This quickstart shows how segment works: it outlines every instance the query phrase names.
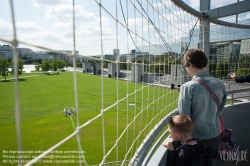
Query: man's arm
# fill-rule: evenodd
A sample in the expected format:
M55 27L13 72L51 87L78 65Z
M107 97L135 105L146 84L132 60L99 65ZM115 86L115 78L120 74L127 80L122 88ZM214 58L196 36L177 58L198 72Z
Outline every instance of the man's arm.
M226 101L227 97L227 94L225 86L223 88L223 98L219 108L218 107L218 111L217 111L219 115L221 115L223 111Z
M250 75L245 75L247 76L236 77L236 82L242 83L245 82L250 82Z
M240 83L246 82L250 82L250 75L243 76L239 77L238 75L238 78L234 72L233 74L232 72L231 77L235 82Z
M179 97L178 100L178 110L179 114L184 114L190 117L191 117L191 98L189 90L189 89L185 84L181 86L180 91Z

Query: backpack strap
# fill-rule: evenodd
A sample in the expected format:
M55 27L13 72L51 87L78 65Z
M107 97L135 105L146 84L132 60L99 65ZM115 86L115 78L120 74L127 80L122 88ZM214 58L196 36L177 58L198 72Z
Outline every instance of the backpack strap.
M217 106L217 110L220 106L220 102L218 96L216 94L207 83L200 78L198 77L193 77L193 80L198 82L206 88L206 89L209 93L216 104ZM222 131L224 131L224 125L223 123L222 118L219 114L220 125L221 124Z

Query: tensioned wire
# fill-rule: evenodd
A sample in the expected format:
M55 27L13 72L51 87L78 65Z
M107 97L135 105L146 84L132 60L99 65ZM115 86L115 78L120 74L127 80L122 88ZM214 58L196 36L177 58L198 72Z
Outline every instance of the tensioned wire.
M144 84L144 47L142 49L142 54L143 52L142 57L142 63L137 65L139 66L137 67L141 66L143 69L142 68L143 72L140 74L143 74L143 76L139 79L141 79L142 85L141 84L142 88L143 88L141 98L142 98L141 101L142 99L141 106L141 110L143 109L144 97L143 93L144 91L144 87L143 89ZM141 35L144 39L143 28L144 27L143 20L143 16L141 13L141 25L142 23L141 31ZM141 131L142 125L142 120L143 114L141 114L140 121L139 126L140 124L140 128L139 131ZM139 145L139 141L137 141L136 149L137 149ZM143 40L141 40L142 46L143 44ZM141 132L140 134L139 132L139 140L140 138ZM138 0L137 1L138 3Z
M80 132L79 128L80 124L79 113L78 96L78 88L77 84L76 69L76 53L75 32L75 0L72 0L73 16L72 18L73 22L73 57L74 77L74 90L75 100L75 104L77 116L77 127L76 129L77 133L76 137L77 137L78 148L79 154L79 164L80 166L82 165L82 161L81 158L85 158L81 147L80 136ZM84 159L85 165L87 164Z
M120 52L118 50L118 23L116 20L116 96L118 102L119 100L119 87L118 80L119 82L118 77L119 79L118 64L120 67L119 60L120 62L119 57ZM119 139L118 141L119 133L119 104L117 104L116 107L116 144L117 142L116 151L116 161L119 161L118 157L119 149ZM117 21L118 19L118 13L117 0L116 1L116 19ZM115 164L118 166L118 163Z
M149 54L149 60L147 65L146 63L146 71L147 73L151 72L149 70L149 66L152 62L151 61L151 55ZM150 43L150 31L149 27L150 23L148 21L147 24L148 30L147 28L148 34L148 39ZM147 99L147 106L149 103L150 97L149 93L150 95L150 89L148 86L147 91L148 94ZM148 120L149 116L148 115L149 110L147 107L146 114L146 120L145 124L148 124ZM150 53L151 52L150 49L150 45L147 46L149 47L148 50L149 50L148 52ZM147 14L149 11L148 6L148 2L147 5ZM149 76L148 76L147 80L148 78L147 82L149 82L150 78ZM145 132L143 137L145 138L146 134L146 132Z
M116 143L107 154L108 155L114 147L115 145L116 147L117 141ZM137 91L136 89L135 93ZM141 113L140 111L139 115ZM102 161L101 165L103 163ZM136 93L135 94L136 96ZM136 101L136 100L135 99L135 101ZM136 117L135 118L136 120ZM133 122L133 121L132 120L132 122ZM134 120L134 122L135 122L135 121ZM134 131L135 131L135 130L134 129ZM122 136L122 135L121 134L121 136ZM133 143L134 145L134 142ZM132 147L133 147L133 146L132 145ZM105 156L104 157L105 159Z
M100 29L102 29L102 27L101 22L102 24L101 17L102 19L101 14L101 5L100 7ZM88 124L90 123L90 120L89 122L88 120L89 123L86 123L86 125L85 124L81 126L78 125L78 129L80 129ZM104 105L102 108L102 117L104 117ZM72 134L74 135L79 134L79 131L77 131ZM75 53L75 45L74 47L74 51L73 55L74 57L76 56ZM143 34L141 38L143 42L144 40L145 42L145 40L143 36ZM117 100L117 103L115 104L117 104L122 100ZM76 99L78 95L76 94L78 93L75 93ZM76 101L76 105L78 105L78 101ZM142 90L143 92L143 89L146 87L141 88L141 90ZM136 35L136 37L138 37L137 33L135 33ZM102 156L105 156L105 151L104 149L104 155ZM104 142L104 146L105 144L105 140L102 142ZM73 39L73 43L75 40L76 39ZM78 81L74 80L75 83ZM102 56L103 57L103 52L102 51ZM137 91L136 89L135 93L135 95ZM19 121L20 119L20 114L19 116ZM104 58L102 58L102 61L103 63L103 59ZM77 87L74 89L77 90ZM74 32L76 31L74 30L73 30ZM127 31L130 32L130 30ZM15 37L14 37L15 39L17 38ZM102 86L102 91L103 89L103 88ZM71 136L70 134L69 138ZM105 138L104 135L103 138ZM75 64L74 67L75 69ZM147 108L148 110L148 105ZM102 45L101 47L103 47ZM103 86L103 82L102 85ZM126 99L128 99L127 97ZM151 122L150 124L152 124ZM21 131L20 129L19 131ZM105 148L105 146L103 147ZM117 22L118 24L118 21ZM102 38L102 35L101 36ZM78 108L77 109L78 111ZM103 126L104 128L104 125ZM117 139L118 141L118 138Z
M14 47L14 75L15 81L14 85L15 93L15 120L17 139L18 151L20 151L19 158L18 156L19 164L17 165L21 165L22 157L22 141L21 126L20 109L20 102L19 93L18 76L18 57L17 48L16 48L18 44L16 33L15 20L15 18L13 4L12 0L10 0L11 15L12 21L13 35L13 39L11 42L11 43Z
M133 141L132 145L133 145L135 141L136 131L136 121L135 116L136 118L136 114L137 102L136 104L137 93L135 93L134 102L135 103L134 110L134 118L135 120L133 124L134 129L133 136ZM135 37L135 43L134 43L136 46L137 48L137 28L136 24L137 26L136 22L137 18L135 7L134 10L134 18L135 24L134 28L135 34L134 39ZM135 51L135 56L134 60L135 58L134 69L134 80L136 79L135 75L137 62L137 51ZM134 85L134 90L136 90L136 86L137 87L135 83ZM134 147L135 146L132 146L132 152ZM131 154L132 156L132 153Z
M162 23L162 31L164 31L165 24L164 23L163 17L161 17ZM163 65L163 74L167 73L166 70L166 65ZM161 108L164 108L164 97L161 101ZM164 52L163 62L166 63L166 55ZM162 119L164 115L162 113L160 117L159 115L158 121L160 121L160 119ZM161 2L161 15L163 15L163 7ZM166 82L165 77L162 77L163 80L162 81L164 85L165 80ZM162 92L164 96L164 88L162 85ZM159 11L159 6L158 4L157 6L157 11ZM159 23L160 26L160 17L158 17ZM166 36L164 33L164 38L166 38ZM158 2L157 0L157 5L158 3ZM167 110L163 111L166 112L166 111ZM159 68L161 67L160 65Z
M102 92L102 107L101 111L102 121L102 132L103 154L103 162L107 161L106 160L105 155L106 157L106 152L105 135L105 122L104 111L105 113L104 108L104 83L103 66L103 62L104 58L103 53L103 47L102 30L102 9L100 5L99 6L99 12L100 16L99 14L100 24L100 31L101 47L101 56L102 72L101 86ZM100 4L101 4L101 0L100 0Z
M129 94L128 88L129 88L128 84L129 86L129 77L130 79L131 77L131 72L130 74L130 78L128 75L129 68L130 64L129 65L128 60L126 60L127 64L127 78L126 87L127 85L126 93L127 91L126 96ZM127 114L126 119L126 126L128 126L129 122L129 113L128 109L129 111L128 106L129 106L128 103L129 103L128 100L129 102L128 98L129 100L128 96L126 101L127 103L126 109L127 113L126 116ZM127 52L128 54L130 50L129 47L129 35L130 35L128 30L126 31L127 33L127 37L126 35L127 41ZM129 134L127 133L129 133L127 129L126 131L126 151L128 151L128 140ZM128 27L129 26L128 23L128 0L126 0L126 4L127 18L127 22L126 26ZM128 159L127 158L126 154L124 157L124 160ZM121 4L121 1L120 2ZM131 60L131 57L130 58Z

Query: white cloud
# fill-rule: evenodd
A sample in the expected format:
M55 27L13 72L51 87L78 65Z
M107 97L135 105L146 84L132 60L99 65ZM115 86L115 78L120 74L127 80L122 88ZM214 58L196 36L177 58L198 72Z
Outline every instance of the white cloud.
M8 23L4 20L0 20L0 38L9 39L13 36L12 32L12 28L11 24Z
M172 3L170 0L166 0L156 3L153 4L153 5L157 10L157 6L159 8L164 7L162 8L169 7L170 7ZM161 4L161 2L162 2L162 3Z
M199 10L200 6L200 0L190 0L189 4L188 2L187 4L193 8L197 10Z
M211 8L216 8L231 4L238 2L235 0L219 0L221 1L217 0L212 0L211 3Z
M238 2L235 0L211 0L211 9L217 8L220 7L231 4ZM189 6L199 11L200 7L200 0L184 0Z
M50 47L50 48L54 45L50 45L54 43L60 42L61 38L61 36L50 31L46 30L41 30L33 33L18 33L18 39L25 42L43 46Z
M25 33L30 33L39 31L43 30L42 26L39 25L39 24L32 22L22 21L24 22L17 22L16 25L17 30L19 33L23 33L27 32Z
M69 4L73 2L69 0L32 0L31 5L32 5L37 8L42 7L53 6L57 6L63 4Z
M243 18L246 19L250 19L250 13L249 13Z
M54 33L62 33L60 34L56 34L56 40L60 40L61 49L62 46L68 44L67 47L72 46L73 36L72 28L73 22L73 14L72 1L68 0L58 0L54 1L46 0L33 0L32 5L37 8L44 9L45 14L46 18L50 19L52 22L51 26L56 32ZM75 30L76 42L78 47L85 51L85 52L81 51L80 50L80 54L86 54L85 48L88 47L96 47L96 42L100 42L100 18L95 14L97 13L90 12L85 9L81 6L76 4L75 7L75 21L76 25ZM105 46L108 45L109 41L114 40L115 42L115 33L111 30L110 25L110 20L106 17L102 15L102 36L104 43L105 41ZM96 51L95 49L91 51Z

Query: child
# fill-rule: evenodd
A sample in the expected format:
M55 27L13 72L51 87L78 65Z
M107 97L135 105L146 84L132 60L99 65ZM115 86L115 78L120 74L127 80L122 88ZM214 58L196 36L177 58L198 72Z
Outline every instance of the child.
M190 118L183 114L173 116L171 121L169 122L168 126L169 132L173 141L174 142L169 142L163 143L163 147L164 146L168 148L167 153L167 166L204 166L204 161L205 151L203 147L202 142L197 138L192 139L192 134L193 126L192 122Z

